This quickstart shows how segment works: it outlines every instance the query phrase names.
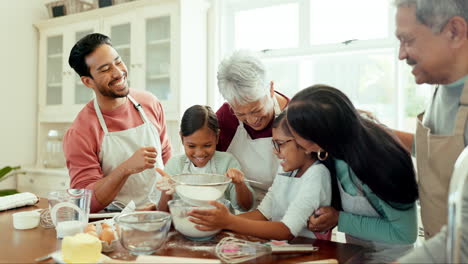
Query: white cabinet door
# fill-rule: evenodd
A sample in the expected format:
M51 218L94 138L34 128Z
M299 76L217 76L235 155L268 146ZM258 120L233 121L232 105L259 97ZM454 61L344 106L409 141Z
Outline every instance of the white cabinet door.
M51 122L62 122L75 119L74 118L83 105L93 98L93 91L83 85L79 77L69 65L68 60L73 45L82 37L87 34L97 31L99 24L99 20L93 20L61 27L56 27L49 30L45 30L41 32L40 54L39 89L39 117L40 121Z
M102 32L110 38L114 49L115 49L120 56L122 60L127 67L128 73L127 79L130 87L140 89L138 80L139 78L136 68L139 64L136 54L136 48L137 42L135 38L135 31L137 30L137 26L135 22L135 12L128 12L103 19L103 25Z
M42 48L41 53L43 74L40 74L43 80L41 84L42 87L40 95L40 105L43 107L51 107L63 105L63 81L65 74L63 67L63 64L65 53L63 45L64 41L64 36L62 28L57 28L43 33L41 37L41 46Z
M90 88L86 87L82 82L80 77L74 70L70 68L67 61L67 68L69 69L71 76L69 86L71 87L68 99L69 99L68 103L72 105L77 105L81 106L89 102L94 96L94 91ZM90 26L82 28L73 32L73 35L70 34L70 45L66 45L71 48L67 49L71 52L71 49L76 42L85 36L92 33L96 32L97 28L97 25L90 25Z
M142 67L144 84L145 89L153 94L162 102L165 112L170 115L178 110L179 103L175 79L174 76L180 75L175 66L177 62L177 29L176 22L177 4L173 2L159 6L142 9L138 17L141 21L144 31L140 41L145 45L140 49L145 60Z

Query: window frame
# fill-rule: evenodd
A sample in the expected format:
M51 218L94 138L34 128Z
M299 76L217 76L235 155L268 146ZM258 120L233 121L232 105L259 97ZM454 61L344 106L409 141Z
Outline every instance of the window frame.
M290 59L295 57L304 58L318 56L336 52L344 53L361 52L372 52L383 49L389 49L393 50L394 85L396 85L395 94L396 101L395 109L397 109L395 118L396 122L396 129L405 130L405 104L406 106L404 73L406 64L398 59L399 47L399 40L394 36L395 28L394 18L396 14L396 8L391 4L384 0L379 0L386 2L388 7L388 34L386 38L380 39L358 40L345 44L346 39L339 43L319 44L311 45L310 34L310 0L257 0L253 1L245 0L224 0L221 4L221 30L219 54L224 55L231 53L235 50L235 16L237 12L245 11L260 8L274 7L274 6L293 3L297 3L299 8L299 36L297 48L272 49L262 50L260 53L261 59L267 62L271 60ZM223 102L216 102L220 106ZM218 94L218 98L222 99Z

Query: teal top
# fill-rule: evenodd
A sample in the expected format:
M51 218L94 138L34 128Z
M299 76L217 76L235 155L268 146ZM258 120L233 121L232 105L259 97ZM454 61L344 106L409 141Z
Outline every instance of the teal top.
M361 183L363 193L373 207L381 217L372 217L356 215L341 211L339 215L338 226L338 231L366 240L395 244L409 244L414 243L417 237L417 220L416 207L415 203L407 204L393 204L399 208L405 209L396 209L386 202L381 199L365 184L363 184L345 162L341 160L336 160L335 163L337 178L343 189L347 193L353 196L358 195L358 190L355 182Z
M211 173L219 174L223 175L231 168L235 168L241 170L241 165L233 155L229 153L225 152L216 151L212 158L209 162L214 162L215 167L216 171ZM187 161L190 162L186 155L182 154L177 156L172 157L165 165L165 172L171 175L182 174ZM225 191L224 198L230 201L232 208L242 212L246 211L238 206L236 192L234 183L230 183ZM252 194L252 201L254 201L255 199L254 192L251 186L245 181L246 186ZM177 194L174 194L174 199L178 199Z

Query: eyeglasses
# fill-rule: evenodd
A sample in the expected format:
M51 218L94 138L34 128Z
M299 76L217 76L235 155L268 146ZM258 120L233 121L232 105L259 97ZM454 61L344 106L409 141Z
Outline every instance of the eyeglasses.
M272 143L274 148L276 152L280 153L281 151L281 146L284 144L294 140L295 139L290 139L288 140L283 141L277 140L272 140Z

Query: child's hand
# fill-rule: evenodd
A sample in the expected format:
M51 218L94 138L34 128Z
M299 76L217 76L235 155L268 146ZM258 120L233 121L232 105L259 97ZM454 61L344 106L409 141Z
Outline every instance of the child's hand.
M153 203L148 203L141 207L134 209L137 211L156 211L157 209L155 204Z
M171 181L168 174L163 171L162 169L158 168L156 168L156 170L162 177L162 179L158 180L156 183L156 185L157 189L163 192L168 195L172 195L173 194L175 190Z
M239 184L244 182L244 176L243 172L239 170L234 168L229 168L231 169L228 169L225 175L226 176L232 179L232 182L235 184Z
M190 216L189 220L197 225L196 226L197 229L203 231L209 231L213 230L226 228L230 222L230 217L232 216L224 204L215 201L211 201L210 204L217 208L211 209L195 209L191 210L188 214Z

